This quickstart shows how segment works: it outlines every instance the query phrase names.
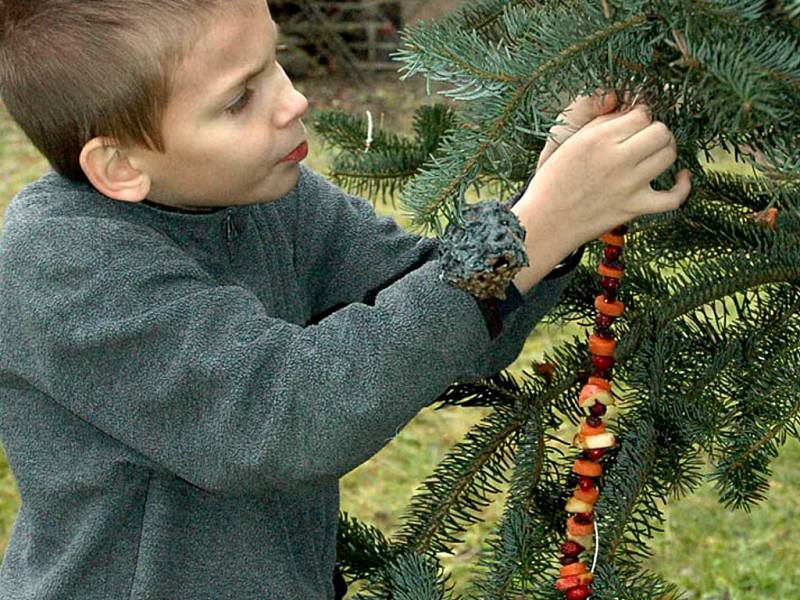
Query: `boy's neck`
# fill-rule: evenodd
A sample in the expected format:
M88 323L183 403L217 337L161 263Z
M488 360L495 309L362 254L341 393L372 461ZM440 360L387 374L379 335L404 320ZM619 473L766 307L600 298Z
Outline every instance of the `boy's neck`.
M201 207L196 209L190 210L162 204L151 201L152 200L144 199L142 203L155 208L169 212L175 212L184 214L209 213L217 212L226 208L227 207Z

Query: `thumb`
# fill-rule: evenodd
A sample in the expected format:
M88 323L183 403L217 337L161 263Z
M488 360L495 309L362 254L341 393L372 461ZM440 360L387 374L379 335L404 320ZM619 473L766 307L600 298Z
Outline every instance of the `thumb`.
M682 169L676 176L676 183L670 190L664 191L660 191L652 190L653 197L654 202L649 202L647 213L665 212L678 209L687 199L692 189L691 180L691 172L687 169Z
M625 112L620 112L612 111L612 112L604 114L597 116L590 120L587 124L583 126L582 130L588 130L603 124L617 119L626 114Z

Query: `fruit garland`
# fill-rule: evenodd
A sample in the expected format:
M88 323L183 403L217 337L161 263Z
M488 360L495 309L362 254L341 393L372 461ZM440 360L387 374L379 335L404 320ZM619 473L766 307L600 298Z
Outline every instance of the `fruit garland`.
M579 403L588 413L573 441L574 445L582 450L572 469L579 477L577 486L566 504L565 510L568 514L566 539L560 546L560 569L555 588L565 593L566 600L584 600L592 594L590 585L594 579L593 573L580 558L581 554L596 542L594 538L595 527L593 510L600 493L598 483L603 471L601 461L607 449L615 446L614 434L607 431L602 418L607 412L607 407L614 404L614 397L611 391L611 381L616 341L610 327L623 312L625 306L616 298L625 265L620 261L627 225L621 225L598 239L606 243L603 260L598 265L602 293L596 297L594 305L597 311L594 330L587 340L594 370L579 393Z

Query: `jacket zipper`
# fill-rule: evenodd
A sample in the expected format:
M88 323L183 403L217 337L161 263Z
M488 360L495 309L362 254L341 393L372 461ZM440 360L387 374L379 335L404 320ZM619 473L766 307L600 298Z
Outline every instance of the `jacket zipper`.
M226 240L229 258L232 262L233 259L233 245L234 232L233 230L234 228L232 220L232 216L230 212L228 212L225 217L226 225L225 223L226 231Z

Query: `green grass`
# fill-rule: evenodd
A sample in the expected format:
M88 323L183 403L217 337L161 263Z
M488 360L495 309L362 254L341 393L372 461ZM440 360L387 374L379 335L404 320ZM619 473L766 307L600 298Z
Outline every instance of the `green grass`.
M47 163L28 141L23 134L6 113L2 103L0 103L0 216L4 213L5 207L11 199L23 185L39 177L47 167Z
M668 504L665 532L656 538L650 567L687 590L689 598L722 599L800 598L800 582L795 574L800 571L800 559L794 548L800 514L796 495L800 487L800 443L792 441L784 447L775 464L768 501L749 513L727 511L717 501L713 489L705 485L694 496ZM479 409L451 409L437 412L429 409L423 411L382 450L369 461L346 476L342 482L342 508L390 534L397 529L399 520L417 485L428 476L441 458L486 411ZM0 210L24 184L37 178L47 165L30 146L0 107ZM444 562L458 583L457 590L464 589L482 539L503 509L500 501L485 510L486 521L471 529L465 540ZM348 95L341 105L359 112L371 108L378 114L387 111L387 121L395 125L409 122L404 111L392 112L397 95L391 88L380 87L374 94ZM4 456L0 451L0 554L4 549L19 503L18 491ZM518 375L555 343L564 332L539 326L531 335L521 355L509 369ZM311 132L311 153L306 164L323 173L331 157ZM391 206L378 203L375 208L379 213L397 215ZM403 95L404 106L412 106L416 98Z
M12 473L8 465L5 454L0 446L0 554L4 554L19 504L19 493Z
M711 487L705 484L697 494L668 505L665 531L659 538L649 566L669 576L670 580L691 591L690 597L707 599L800 598L800 580L797 576L799 564L796 548L800 507L796 499L800 485L800 443L793 439L783 449L775 463L767 501L756 507L749 513L727 510L719 504Z

